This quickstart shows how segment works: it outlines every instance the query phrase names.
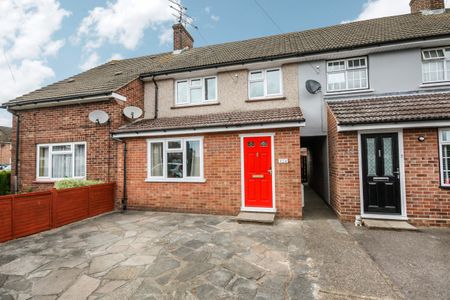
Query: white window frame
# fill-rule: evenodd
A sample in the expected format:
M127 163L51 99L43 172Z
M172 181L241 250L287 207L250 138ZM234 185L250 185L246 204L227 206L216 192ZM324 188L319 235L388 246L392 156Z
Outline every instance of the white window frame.
M200 77L185 79L176 80L175 85L175 101L174 101L176 106L185 106L200 105L215 102L219 101L218 100L218 77L216 76L206 76L204 77ZM194 80L200 80L201 82L201 87L202 101L198 103L191 103L191 94L190 92L192 88L192 81L196 81ZM188 100L187 102L179 103L178 100L178 84L182 82L187 82L188 88L187 86L188 91L187 94ZM209 79L215 79L215 89L216 93L214 99L206 99L206 80Z
M39 181L57 181L67 179L85 179L87 175L87 142L70 142L68 143L56 143L40 144L36 145L36 179ZM62 178L52 178L52 164L53 146L68 146L69 144L71 147L71 151L58 151L57 154L72 154L72 177ZM74 176L75 172L75 145L84 145L84 156L85 160L84 167L84 172L85 176ZM48 176L39 176L39 167L40 162L39 158L40 148L44 147L48 147L49 151L49 157L48 155L49 160L48 165L49 168L48 172Z
M282 97L283 95L283 75L282 68L280 67L278 68L273 68L265 69L253 70L249 71L248 76L248 98L252 100L257 99L261 99L278 97ZM280 85L280 93L272 94L268 94L267 87L268 87L267 76L267 72L271 72L269 71L279 71L280 73L279 83ZM250 86L252 82L259 82L262 81L264 86L264 96L260 97L252 97L251 94ZM263 73L262 74L262 79L255 80L251 80L251 74L253 73L257 73L259 72Z
M450 80L447 73L447 65L450 64L450 58L446 58L446 52L450 52L450 46L446 47L442 47L434 48L423 49L421 50L422 62L422 83L425 84L430 84L444 82L449 82ZM425 72L424 67L425 63L431 61L443 61L444 65L443 67L444 73L444 80L426 81L425 80ZM426 58L425 56L425 52L428 51L436 51L438 50L442 50L444 54L444 58Z
M326 85L327 93L337 93L349 91L367 90L370 88L369 77L369 72L368 74L369 68L369 61L367 56L363 56L361 57L355 57L343 59L334 60L326 61ZM357 88L349 88L348 85L348 71L354 70L358 70L359 69L365 69L367 83L365 87ZM337 73L341 73L339 72L344 72L346 89L329 90L328 79L328 75L330 74ZM329 64L331 63L335 63L338 62L344 62L345 66L345 69L337 71L329 71ZM349 68L348 65L349 61L357 60L361 60L359 59L364 59L365 61L365 67Z
M175 138L153 139L147 139L147 177L146 182L205 182L204 173L204 156L203 141L203 137L187 137L183 138L173 137ZM186 169L187 157L185 144L189 141L198 141L200 150L200 177L187 177L186 175L187 167ZM167 177L167 154L172 152L183 152L183 178L171 178ZM157 143L163 143L163 176L151 176L152 159L151 150L151 145ZM169 149L167 143L171 141L181 141L181 148L175 149Z
M450 183L445 183L444 180L444 175L443 154L442 147L445 145L449 145L450 147L450 141L443 141L442 133L447 131L450 132L450 128L440 128L438 132L439 132L439 156L440 176L440 183L442 187L450 187Z

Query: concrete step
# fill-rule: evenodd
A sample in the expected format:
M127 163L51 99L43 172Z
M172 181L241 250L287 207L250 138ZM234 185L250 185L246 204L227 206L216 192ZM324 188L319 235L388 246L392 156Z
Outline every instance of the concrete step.
M248 212L240 212L235 218L236 221L239 222L261 223L266 224L273 224L274 222L275 217L275 213L268 213Z
M380 229L397 230L401 230L416 231L417 229L416 227L412 225L405 221L382 220L371 219L363 219L363 225L370 229Z

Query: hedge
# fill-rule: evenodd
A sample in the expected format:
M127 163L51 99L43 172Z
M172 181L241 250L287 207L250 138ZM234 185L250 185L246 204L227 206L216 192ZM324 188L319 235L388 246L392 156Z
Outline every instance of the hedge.
M6 195L10 194L10 185L11 175L11 171L0 171L0 195Z
M66 179L58 181L54 184L54 188L58 190L63 189L79 187L94 185L104 183L101 181L90 180L74 179Z

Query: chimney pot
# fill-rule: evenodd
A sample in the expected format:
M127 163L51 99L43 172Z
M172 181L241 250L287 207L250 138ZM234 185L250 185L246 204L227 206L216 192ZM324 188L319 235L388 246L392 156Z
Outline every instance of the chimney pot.
M411 0L410 3L411 13L416 13L424 11L431 11L436 10L445 9L445 0Z
M182 50L186 48L193 48L194 39L193 38L187 30L182 24L178 23L178 24L173 25L173 47L174 51L178 50Z

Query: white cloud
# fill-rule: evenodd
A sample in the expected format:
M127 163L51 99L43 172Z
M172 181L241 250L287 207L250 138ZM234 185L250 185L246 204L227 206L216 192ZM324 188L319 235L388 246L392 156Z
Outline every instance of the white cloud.
M113 53L109 60L109 61L112 60L119 60L123 59L123 56L119 53Z
M206 6L204 9L205 13L209 16L212 21L217 22L221 19L220 18L219 16L214 14L213 12L212 14L212 8L210 6Z
M63 19L71 14L67 11L61 8L58 0L0 0L0 7L0 60L0 81L2 85L0 92L0 103L36 89L43 85L46 80L54 76L54 71L48 66L47 57L56 55L64 44L63 40L54 39L54 35L61 27ZM5 113L0 115L0 124L4 124Z
M166 45L171 43L173 39L173 29L171 28L166 28L162 30L159 35L159 41L160 45Z
M212 14L211 17L212 20L216 22L218 22L220 19L220 17L216 15Z
M160 25L173 19L167 0L117 0L113 2L109 2L103 7L96 7L90 11L88 16L83 19L78 29L77 38L78 41L85 39L85 47L89 49L101 47L104 43L119 44L128 49L135 49L144 35L144 31L150 28L156 30L160 29Z
M359 15L354 21L364 20L383 17L397 15L406 14L410 13L410 5L409 7L410 0L368 0L364 5L362 11ZM450 4L450 2L447 6L447 8Z
M99 65L100 63L100 59L99 55L95 52L93 52L89 54L89 55L80 66L80 69L85 70L83 71L90 69Z

